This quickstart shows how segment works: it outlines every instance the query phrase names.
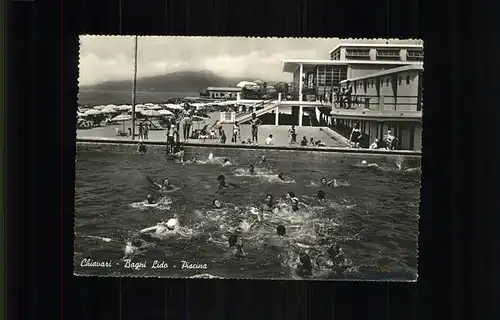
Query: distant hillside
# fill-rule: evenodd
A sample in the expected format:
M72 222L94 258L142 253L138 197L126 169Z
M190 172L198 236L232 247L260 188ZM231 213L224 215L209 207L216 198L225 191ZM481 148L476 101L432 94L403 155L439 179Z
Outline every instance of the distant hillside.
M239 81L251 79L224 77L207 71L182 71L163 75L141 78L137 80L137 96L138 102L158 102L173 97L196 96L207 87L212 86L235 86ZM124 81L112 81L90 86L84 86L80 87L79 104L101 104L114 103L131 103L132 80L126 80ZM266 79L261 80L266 81Z

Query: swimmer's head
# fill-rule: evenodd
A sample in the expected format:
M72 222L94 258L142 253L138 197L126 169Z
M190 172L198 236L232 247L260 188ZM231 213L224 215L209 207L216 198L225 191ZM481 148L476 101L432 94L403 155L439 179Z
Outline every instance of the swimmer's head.
M362 165L366 165L367 163L366 159L365 161L364 159L361 163Z
M213 153L210 153L208 157L209 159L213 159L214 156Z
M281 172L278 173L278 178L281 179L285 178L284 177L284 174Z
M142 241L139 239L133 239L131 243L133 246L138 248L142 246Z
M279 237L280 236L284 236L286 233L286 228L282 225L278 225L276 231Z
M230 161L230 159L228 158L224 158L223 161L225 163L229 163Z
M196 156L193 156L191 161L193 162L197 162L197 160Z
M295 197L291 199L291 203L292 209L295 210L293 211L298 210L299 206L299 202L298 198Z
M152 199L153 198L151 194L147 194L146 198L148 199Z
M169 179L167 178L168 179L164 179L163 184L163 185L168 186L170 183Z
M167 229L172 230L176 229L175 228L178 224L178 223L177 219L172 218L168 220L166 224Z
M250 173L254 173L255 170L254 165L250 164L248 168L249 168Z
M319 190L317 193L317 197L320 201L321 200L325 199L325 194L323 190Z
M322 177L320 181L322 185L326 185L327 184L327 180L326 177Z
M273 196L270 194L266 194L265 199L266 203L271 204L273 201Z
M222 207L222 202L220 200L216 199L214 199L213 202L213 206L218 209Z
M218 181L221 182L225 182L225 176L223 175L219 175L217 178Z
M294 192L289 192L286 194L286 198L289 199L295 198L296 196Z

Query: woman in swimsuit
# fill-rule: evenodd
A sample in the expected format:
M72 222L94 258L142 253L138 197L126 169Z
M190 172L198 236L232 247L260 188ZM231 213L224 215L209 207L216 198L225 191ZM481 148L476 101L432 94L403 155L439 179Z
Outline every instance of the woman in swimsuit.
M357 148L359 147L359 144L361 140L362 134L357 123L355 123L350 136L350 140L353 144L354 147Z

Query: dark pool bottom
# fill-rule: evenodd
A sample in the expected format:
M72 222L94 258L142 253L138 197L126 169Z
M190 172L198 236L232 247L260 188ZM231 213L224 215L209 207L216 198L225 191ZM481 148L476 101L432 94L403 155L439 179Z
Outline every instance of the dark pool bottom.
M416 171L400 171L397 164L416 164L415 160L397 156L373 157L369 155L361 156L369 162L377 162L380 168L359 168L360 156L337 153L286 151L269 151L265 153L270 164L263 166L257 164L261 151L215 148L195 148L185 151L205 163L181 164L166 159L159 151L140 156L124 150L118 151L89 145L78 147L76 169L74 272L80 275L184 277L206 274L226 278L278 279L321 279L416 280L417 271L418 214L420 187L420 173ZM226 240L237 226L249 226L256 218L250 207L258 207L267 192L279 197L292 190L305 205L298 212L290 213L286 210L269 215L242 235L245 257L239 258L231 254ZM148 241L143 251L124 260L124 244L135 236L138 231L175 216L180 220L181 231L159 242ZM149 207L142 204L146 194L152 192L147 176L159 180L167 177L181 188L167 195L166 204L158 207ZM331 268L326 258L325 250L335 242L341 246L347 261L343 269ZM295 271L299 254L305 252L311 256L314 267L312 276L300 277ZM349 181L350 186L335 188L320 188L316 182L323 176ZM239 189L218 191L216 177L223 173L228 180L240 185ZM311 197L320 189L326 193L327 203L320 205L315 203ZM223 210L213 210L212 202L216 198L233 205ZM287 228L286 239L279 239L275 230L279 223ZM292 179L293 183L280 183L274 176L280 171ZM217 157L229 157L234 164L223 167ZM248 164L256 164L257 175L250 176L246 171ZM213 153L215 160L207 160L209 153Z

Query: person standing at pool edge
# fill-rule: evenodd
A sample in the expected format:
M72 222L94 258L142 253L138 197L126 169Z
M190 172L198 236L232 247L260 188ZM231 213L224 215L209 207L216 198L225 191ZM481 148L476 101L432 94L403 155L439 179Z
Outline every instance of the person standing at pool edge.
M252 138L252 143L255 145L259 144L258 143L258 128L262 122L259 118L258 119L255 112L253 113L252 114L251 124Z

